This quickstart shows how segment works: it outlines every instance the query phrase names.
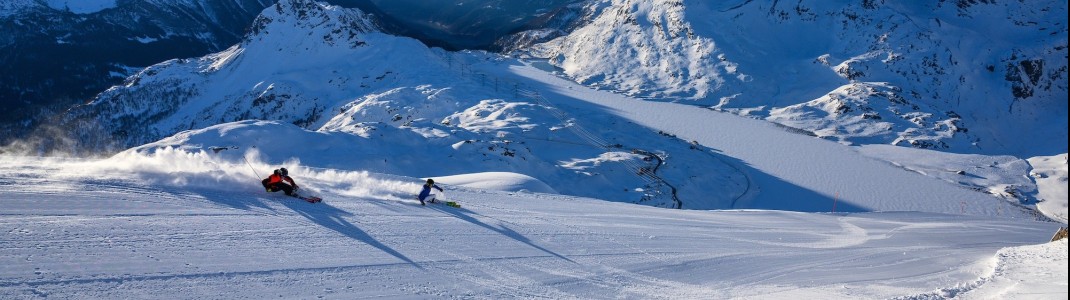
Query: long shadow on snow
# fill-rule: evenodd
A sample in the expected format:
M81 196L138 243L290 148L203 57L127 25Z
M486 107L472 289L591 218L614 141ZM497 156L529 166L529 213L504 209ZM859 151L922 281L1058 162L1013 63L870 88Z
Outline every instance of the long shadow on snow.
M421 269L423 269L411 259L397 251L383 244L367 233L343 218L352 214L324 203L311 204L299 199L279 194L269 194L267 198L259 196L253 197L206 197L214 202L241 210L253 211L253 207L274 211L265 201L277 201L310 221L348 237L361 241ZM211 200L213 199L229 199L225 201Z
M533 243L532 241L521 234L507 227L501 225L495 226L485 223L470 215L471 214L477 214L469 210L461 208L443 208L432 205L430 208L452 215L460 219L498 233L511 238L517 241L528 245L534 248L564 260L574 264L577 264L574 261L562 255Z
M353 214L324 203L311 204L301 200L286 201L286 199L281 203L309 220L326 228L333 230L346 236L366 243L401 260L406 262L418 268L423 269L411 259L390 247L383 244L367 233L343 218L345 216L353 216Z
M709 153L723 162L733 166L749 178L750 185L744 196L734 199L725 199L719 202L727 205L721 209L759 209L782 210L805 212L831 212L835 204L834 212L869 212L873 210L848 203L834 195L825 195L787 181L754 168L745 162L733 157L726 156L713 150ZM564 109L571 112L594 111L599 111L612 116L619 116L624 113L619 109L574 98L568 95L557 91L554 87L530 80L527 84L536 88L547 100ZM687 199L682 199L683 207L687 207ZM655 133L661 130L645 127ZM775 193L772 197L762 193ZM583 123L582 119L577 119L578 123ZM641 127L644 125L634 124Z
M747 163L736 158L719 153L715 150L711 150L711 155L725 163L732 166L747 177L750 185L744 194L731 201L727 209L758 209L781 210L804 212L870 212L871 210L837 199L835 195L831 197L797 185L753 168ZM763 193L773 193L777 196L762 196Z

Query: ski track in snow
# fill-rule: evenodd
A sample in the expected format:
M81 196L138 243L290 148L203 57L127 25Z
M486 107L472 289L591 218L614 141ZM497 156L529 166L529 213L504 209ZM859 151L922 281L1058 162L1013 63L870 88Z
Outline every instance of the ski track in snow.
M374 197L348 197L324 191L325 203L313 204L275 194L139 184L137 180L85 179L69 172L61 178L48 175L62 169L4 165L5 181L0 187L5 209L0 216L0 261L0 298L141 298L165 295L175 298L352 298L356 297L477 298L739 298L818 295L824 298L881 298L922 293L979 279L976 262L989 259L1000 248L1037 242L1050 234L1032 222L922 213L822 214L768 211L697 211L673 210L556 195L503 192L450 188L447 195L463 204L461 209Z

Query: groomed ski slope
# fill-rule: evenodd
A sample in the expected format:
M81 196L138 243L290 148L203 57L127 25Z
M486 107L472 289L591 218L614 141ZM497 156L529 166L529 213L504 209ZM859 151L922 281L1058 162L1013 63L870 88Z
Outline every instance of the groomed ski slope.
M518 193L447 185L446 198L461 202L462 209L439 205L421 206L402 191L416 189L420 179L334 170L302 170L296 179L310 189L319 189L326 202L313 204L214 177L210 165L226 170L247 166L209 160L209 156L160 155L148 158L94 162L45 162L37 159L4 157L0 193L4 208L0 220L3 231L0 258L0 299L58 298L97 299L167 298L171 299L364 298L514 298L599 299L612 298L681 299L812 298L835 299L948 296L1065 298L1066 294L1066 241L1041 245L1051 234L1052 223L977 216L908 212L834 214L755 210L705 211L675 210L547 194ZM1005 270L1000 248L1027 245L1025 254L1010 257L1051 269L1028 268L1027 278ZM477 175L453 178L473 183L498 178ZM985 287L993 281L1004 286ZM1025 280L1029 289L1017 288Z

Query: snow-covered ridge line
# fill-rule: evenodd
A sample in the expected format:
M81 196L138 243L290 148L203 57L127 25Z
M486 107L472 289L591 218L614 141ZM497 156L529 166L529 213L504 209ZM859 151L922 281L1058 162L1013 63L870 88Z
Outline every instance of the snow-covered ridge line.
M1007 154L1025 157L1066 153L1067 73L1067 5L1061 1L1044 1L1027 3L983 2L957 6L950 2L911 3L858 3L850 1L803 1L793 6L778 2L710 3L706 1L680 1L606 0L591 3L589 24L559 38L533 47L528 53L551 60L569 76L582 83L653 100L688 103L722 109L812 131L821 136L851 144L891 144L964 153Z
M171 59L193 57L224 49L239 42L250 22L266 7L278 2L274 0L135 0L128 1L21 0L0 2L0 52L9 53L0 59L0 64L7 66L0 74L0 100L10 113L0 121L0 144L46 139L34 145L45 152L67 152L93 145L67 145L69 136L58 137L49 131L56 125L52 117L80 104L148 66ZM85 6L86 10L68 11L68 7ZM49 3L62 7L52 8Z
M290 77L284 82L267 83L256 78L274 72L285 77L309 68L308 63L315 60L323 64L336 64L355 49L365 45L368 38L378 39L377 31L365 15L356 9L344 9L309 0L286 0L269 7L255 20L250 32L240 44L222 52L197 59L176 59L149 67L128 79L126 84L114 87L98 95L92 103L75 112L73 118L98 119L101 126L113 133L120 133L119 147L123 148L155 140L184 129L205 127L222 121L254 118L314 122L325 108L323 104L310 103L304 107L284 107L280 101L294 97L300 91L289 85L305 80ZM216 109L230 101L227 115L215 116L207 111L191 116L189 110ZM205 76L210 75L232 78L224 84L208 82ZM311 60L295 60L292 66L284 64L282 57L303 57ZM245 113L238 105L260 110L258 114ZM85 133L82 138L86 140L95 140L94 133ZM348 80L337 75L332 80ZM147 123L155 126L141 126Z
M324 151L355 153L345 161L314 160L313 167L357 169L415 177L447 175L471 165L482 166L480 172L497 171L521 173L546 182L560 193L666 207L681 206L691 209L768 208L827 212L837 203L836 211L916 210L919 193L895 198L910 199L900 204L882 200L881 195L905 193L884 187L867 188L869 195L840 195L856 178L842 178L833 183L814 182L818 176L766 181L779 192L763 196L758 191L771 189L753 182L777 169L756 169L752 166L769 164L766 157L747 157L746 151L725 155L715 152L725 147L681 138L692 129L675 129L675 124L636 124L636 116L598 113L614 103L583 104L592 98L586 88L554 81L550 83L512 74L532 72L533 68L515 69L526 63L492 54L473 52L450 54L428 48L411 39L377 33L361 11L302 0L278 3L264 11L257 26L244 42L225 51L198 59L174 60L147 69L123 86L112 88L79 113L97 119L106 136L117 136L125 147L149 143L135 150L189 146L207 151L206 147L277 148L265 153L270 161L281 162L301 154L300 149L291 149L293 142L280 135L308 137L307 146ZM948 195L940 212L1000 215L1006 203L981 194ZM888 103L906 106L889 85L862 83L843 92L846 96L880 94ZM523 99L515 89L500 87L497 78L514 77L550 101ZM457 80L456 72L471 73L473 64L480 64L488 78ZM799 203L784 206L781 197L786 190L798 191ZM226 144L198 145L194 141L225 136ZM831 158L813 169L840 173ZM553 105L574 113L568 119L554 115ZM583 140L593 135L606 143L584 146ZM344 147L316 141L316 136L346 143ZM780 131L761 135L776 141L784 140ZM644 170L657 170L660 181L645 177ZM738 136L710 143L752 139L756 136ZM620 97L622 103L631 103L632 98ZM1036 190L1024 185L1018 191ZM778 160L795 154L781 153ZM558 92L563 86L574 91ZM244 136L226 136L241 131ZM267 124L254 120L275 120ZM925 183L936 190L946 189Z
M139 150L182 145L193 139L224 135L238 127L250 137L228 137L228 143L198 147L281 148L269 158L281 162L301 152L290 148L291 140L279 135L318 136L285 123L327 135L331 140L347 140L346 145L328 150L358 154L351 159L332 161L317 160L313 166L365 170L411 176L438 176L433 170L450 173L467 165L483 166L484 170L521 173L544 181L548 177L568 178L554 182L553 189L570 195L597 196L664 207L675 205L669 189L637 172L654 168L645 156L630 151L653 141L658 144L647 151L673 153L675 159L695 162L678 168L659 168L659 175L697 178L673 183L680 198L688 198L688 208L722 208L739 195L745 179L723 163L681 141L670 139L616 120L596 120L612 126L608 131L599 124L597 133L621 146L610 151L576 145L577 137L564 130L576 121L554 119L540 104L480 82L458 81L451 68L459 67L443 57L440 50L428 48L409 38L390 36L359 26L354 29L337 20L361 20L359 11L304 1L289 1L266 9L257 28L242 44L222 52L197 59L169 61L146 69L123 85L108 90L78 113L98 120L105 136L118 136L122 147L150 143ZM497 55L471 53L479 59L500 61ZM698 177L701 173L716 172L724 174L713 177ZM333 146L318 146L319 141L308 141L317 150ZM272 124L256 124L255 120L277 120ZM429 163L441 165L429 170L422 166ZM711 194L705 187L722 186ZM89 138L95 133L87 130L82 136Z

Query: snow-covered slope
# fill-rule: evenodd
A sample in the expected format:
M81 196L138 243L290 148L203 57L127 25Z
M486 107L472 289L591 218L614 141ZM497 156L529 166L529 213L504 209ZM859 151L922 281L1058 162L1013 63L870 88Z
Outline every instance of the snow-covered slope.
M532 67L515 65L500 74L511 74L532 82L557 103L582 108L578 103L595 104L583 114L592 115L591 111L613 115L710 149L720 155L748 177L749 193L733 202L733 208L785 209L799 211L927 211L951 213L955 212L977 214L1032 217L1033 213L1016 204L1018 199L1012 199L1010 204L989 195L965 189L960 185L934 180L934 176L918 174L882 160L867 157L855 148L795 133L762 121L744 118L683 104L643 101L614 93L587 89ZM1007 176L1024 176L1025 164L1015 164L1013 159L1001 158L1019 170L1002 165L999 172L1007 172ZM948 162L949 165L962 166L966 163ZM1066 202L1053 197L1052 202ZM913 153L919 157L926 155Z
M375 31L366 16L358 10L349 10L326 6L310 1L283 1L263 11L255 21L243 42L221 52L194 59L176 59L152 66L129 78L125 84L106 90L80 112L100 121L107 130L121 133L120 147L135 145L170 135L182 129L201 128L223 122L248 119L274 119L310 126L326 112L332 114L339 108L319 103L320 101L333 103L365 95L373 88L381 88L400 76L392 69L401 56L411 63L396 71L413 71L418 66L430 64L432 53L413 40L386 36ZM405 46L391 46L399 43Z
M131 150L150 153L167 147L233 149L219 154L233 160L252 155L277 163L296 158L314 167L356 169L415 177L427 177L480 172L515 172L541 180L559 193L668 207L699 209L753 208L825 211L916 210L931 197L939 197L943 212L974 210L982 214L997 215L1035 205L1039 198L1035 183L1018 179L1030 170L1009 165L990 180L959 180L933 172L930 176L1007 197L1006 202L980 193L961 193L953 186L915 175L900 177L901 170L775 127L739 126L722 115L696 107L691 123L650 123L647 117L672 119L675 107L649 106L628 97L594 94L531 67L511 71L522 62L493 55L467 52L451 53L427 48L412 39L381 34L363 12L309 1L289 0L265 10L243 42L227 50L197 59L175 60L153 66L104 93L80 111L81 134L88 139L97 134L118 138L121 148L149 143ZM804 158L779 142L801 138L817 152L844 153L845 157ZM905 154L883 157L908 168L922 169ZM350 153L343 160L334 156L300 157L309 148L335 154ZM858 85L873 91L892 94L894 86L867 83ZM857 184L867 185L864 193L848 193ZM321 135L346 147L314 140ZM837 180L823 180L823 173L837 174ZM886 105L902 104L891 95ZM609 107L617 113L598 113ZM754 140L740 148L740 140ZM787 196L799 201L783 202ZM474 165L481 169L463 171Z
M796 298L857 299L974 297L979 298L1066 298L1067 240L1045 244L1055 226L1051 223L983 216L907 212L830 214L748 210L702 211L664 209L558 195L495 191L509 188L469 189L445 183L445 198L460 202L461 209L438 205L420 206L411 196L418 191L421 179L340 169L295 168L291 172L304 189L328 199L318 205L262 191L251 172L266 172L277 165L220 159L209 152L160 151L151 155L128 153L100 161L51 161L35 158L0 156L0 240L0 299L252 298L377 298L574 299L659 298L684 299ZM305 156L321 155L310 149Z
M1028 161L1032 167L1029 176L1037 183L1038 198L1047 200L1037 204L1038 209L1048 215L1053 216L1057 219L1061 219L1065 223L1068 218L1067 196L1068 194L1068 175L1067 154L1046 157L1032 157Z
M580 120L564 117L532 98L520 97L514 85L474 81L458 76L459 59L500 60L498 56L477 54L454 55L426 48L413 39L391 36L376 31L360 11L306 1L285 1L264 11L246 41L223 52L193 60L175 60L154 66L130 78L126 85L111 88L77 113L92 119L77 128L89 140L102 132L106 138L117 137L122 147L145 144L191 128L195 130L149 145L146 150L169 145L200 144L198 135L222 136L233 127L248 128L256 138L229 136L225 144L205 146L241 148L223 155L243 154L248 149L278 148L281 152L261 152L280 162L308 148L353 153L344 160L318 160L314 166L359 169L417 177L447 175L472 164L481 166L485 172L510 171L538 178L557 177L555 191L571 195L598 196L665 207L678 206L680 198L689 198L688 208L725 208L746 193L747 179L728 163L681 140L620 120L596 116ZM285 122L348 142L351 147L330 149L315 142L295 143L293 135L309 135ZM588 128L608 143L592 144L573 128ZM264 125L251 121L215 126L221 123L254 119L279 121ZM667 158L678 167L658 169L658 161ZM650 175L679 179L668 183Z
M721 2L697 1L606 0L590 3L588 24L568 35L534 47L529 53L548 59L577 81L655 100L676 101L718 108L811 131L820 136L852 144L883 143L968 153L1009 154L1025 157L1066 153L1067 5L1065 1L1038 1L1023 3L999 1L944 1L917 3L858 1L803 1L795 2L733 1Z
M501 119L453 120L456 126L432 125L418 120L404 126L382 121L340 125L314 131L276 122L240 121L189 131L125 151L122 155L179 151L210 153L228 161L259 160L282 165L304 165L317 168L361 170L424 178L448 175L500 171L520 173L537 179L560 193L668 207L673 204L663 190L650 190L651 184L627 171L635 165L657 167L656 174L668 186L675 188L684 209L756 208L801 211L921 211L1036 219L1029 197L1018 197L1013 194L1037 193L1032 182L1012 180L1028 171L1028 165L1020 159L978 156L973 160L1001 160L1007 162L984 174L970 168L968 176L984 175L995 179L955 182L953 176L940 173L926 175L909 171L932 165L921 161L901 167L868 157L848 146L791 132L761 121L748 119L688 105L642 101L612 93L588 89L516 61L481 60L469 68L499 78L528 82L533 91L545 96L545 108L513 111L509 117L524 119L520 122ZM547 113L548 108L559 108L584 118L572 121L593 124L627 124L628 135L611 135L609 130L593 132L610 142L637 146L664 157L656 164L643 161L641 155L581 144L582 139L566 132L543 138L537 136L550 133L541 127L559 120ZM869 155L885 157L893 161L927 154L890 151L883 153L868 151ZM366 117L358 113L378 111L355 109L337 115L331 122ZM517 139L481 141L464 137L479 137L480 131ZM971 160L944 159L947 165L965 169ZM365 101L356 105L391 104ZM518 126L531 128L527 131L517 131ZM514 151L508 156L498 151ZM468 118L478 114L461 113ZM997 197L979 191L1002 195Z
M1065 155L1026 161L1009 156L951 154L888 146L851 147L769 123L687 104L647 101L582 85L539 68L543 63L470 52L452 53L429 49L411 39L381 34L362 12L303 0L286 0L264 11L243 43L203 58L170 61L148 68L71 115L84 137L114 132L124 150L105 160L54 160L0 155L0 298L320 298L667 298L676 299L763 298L1066 298L1067 242L1046 243L1052 232L1066 223ZM305 194L327 199L316 205L264 190L258 181L277 167L287 167ZM434 178L447 189L439 195L462 206L421 205L413 198L425 178ZM893 85L858 83L879 92L895 91Z

